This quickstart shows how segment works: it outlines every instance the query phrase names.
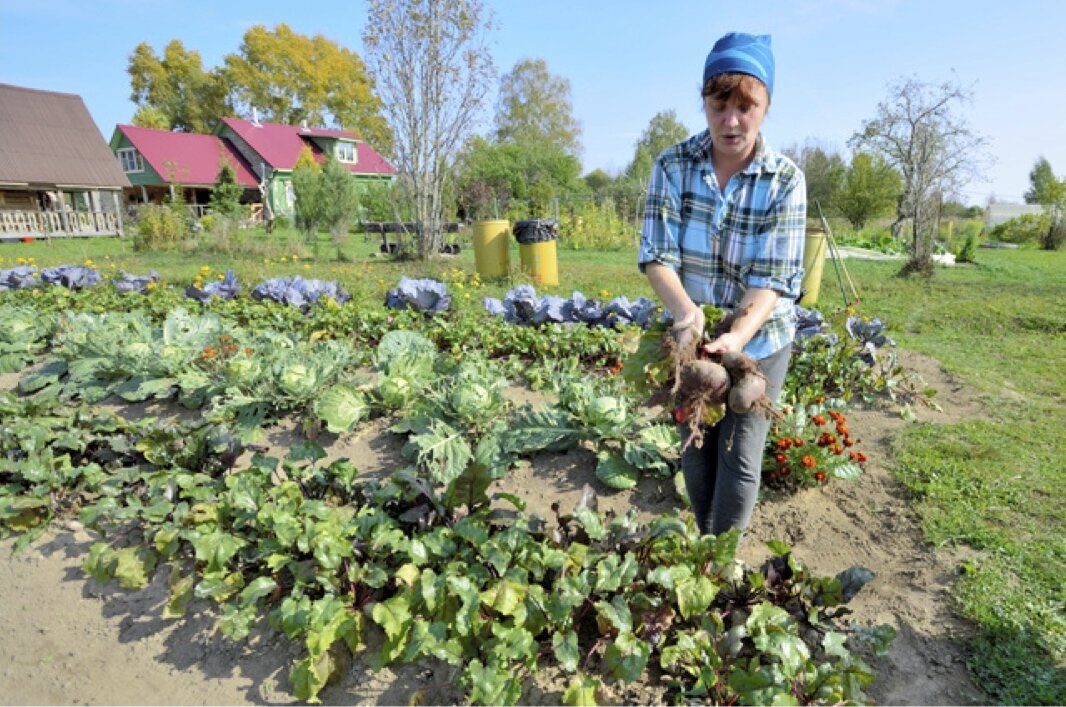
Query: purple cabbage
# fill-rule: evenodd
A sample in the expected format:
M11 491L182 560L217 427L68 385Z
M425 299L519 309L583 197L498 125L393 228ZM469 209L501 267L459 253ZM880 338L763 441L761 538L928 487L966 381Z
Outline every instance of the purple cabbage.
M146 276L132 275L124 271L120 271L120 276L114 280L115 289L120 292L134 292L145 294L148 290L148 284L159 282L159 274L153 270Z
M855 316L849 316L845 324L845 328L850 337L862 345L862 351L858 356L869 365L873 365L876 360L876 353L877 349L887 345L893 347L897 344L885 334L885 325L877 318L865 320Z
M438 281L430 279L414 279L402 277L398 286L386 293L385 306L391 309L409 309L428 314L446 311L450 306L452 298L444 284Z
M0 291L14 290L31 288L39 284L39 280L35 276L37 269L31 266L21 265L14 268L5 270L0 270Z
M605 305L597 300L587 298L580 291L574 291L570 299L552 295L538 297L533 287L529 285L520 285L507 292L502 302L498 299L489 297L484 298L484 309L494 316L503 316L506 322L521 325L537 325L547 323L612 327L634 325L644 328L649 327L658 311L658 305L643 296L632 302L626 297L617 297Z
M70 290L80 290L95 285L100 282L101 278L99 271L93 268L82 266L72 266L63 265L55 267L43 269L40 274L42 282L60 285Z
M305 279L299 276L288 277L276 278L265 281L256 286L252 293L252 297L257 300L268 299L304 310L317 303L322 296L327 296L339 304L344 304L351 296L334 281L325 281L314 279Z
M186 288L185 295L204 303L208 302L215 297L225 300L231 300L235 298L241 289L236 275L231 269L227 269L222 280L211 281L201 289L191 285Z

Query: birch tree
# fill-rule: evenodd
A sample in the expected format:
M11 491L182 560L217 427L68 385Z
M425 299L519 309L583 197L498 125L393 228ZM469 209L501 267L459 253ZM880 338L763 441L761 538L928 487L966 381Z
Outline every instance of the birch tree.
M899 200L893 232L898 232L901 223L909 219L911 228L910 258L903 272L932 273L932 251L942 196L950 196L978 175L988 162L986 150L987 139L972 130L965 119L957 113L959 107L970 102L973 92L951 81L936 86L910 77L890 85L887 98L878 104L876 117L863 123L861 130L854 134L848 144L854 149L877 153L899 171L903 179L903 189Z
M473 133L485 96L496 76L486 41L492 26L491 15L480 0L370 0L366 27L363 36L367 64L383 100L383 110L394 132L393 154L399 171L398 186L407 192L415 213L416 256L423 261L438 253L443 242L442 226L446 183L465 139Z

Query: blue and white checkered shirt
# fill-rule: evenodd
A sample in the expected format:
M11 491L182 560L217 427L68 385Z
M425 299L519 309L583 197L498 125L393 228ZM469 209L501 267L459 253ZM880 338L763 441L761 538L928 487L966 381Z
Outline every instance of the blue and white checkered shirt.
M793 341L796 321L794 304L800 293L806 216L806 191L804 173L787 157L774 152L759 135L752 164L731 178L724 191L720 190L712 168L710 133L706 130L664 151L654 164L649 185L638 263L642 273L649 262L659 262L678 272L686 292L696 304L710 304L729 312L736 308L747 288L764 288L776 291L781 296L767 321L745 347L745 353L757 359L767 357Z

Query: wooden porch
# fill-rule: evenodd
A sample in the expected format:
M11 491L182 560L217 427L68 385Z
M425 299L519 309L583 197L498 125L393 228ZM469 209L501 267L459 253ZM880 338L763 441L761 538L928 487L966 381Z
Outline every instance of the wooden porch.
M6 240L26 238L87 237L89 236L122 235L121 220L117 212L97 211L71 211L55 212L2 209L0 213L0 237Z
M120 191L80 190L62 190L58 188L34 188L20 189L0 189L0 240L15 240L29 238L84 237L122 235L123 223Z

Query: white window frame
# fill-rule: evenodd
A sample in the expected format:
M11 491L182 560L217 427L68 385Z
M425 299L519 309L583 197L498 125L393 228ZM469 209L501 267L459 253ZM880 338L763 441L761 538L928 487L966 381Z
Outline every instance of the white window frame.
M335 153L339 162L354 164L357 162L357 151L355 142L342 141L338 141L336 146ZM350 148L350 157L342 152L347 152L347 149L341 150L344 148Z
M116 153L122 168L125 173L138 173L144 171L144 165L143 160L139 152L134 148L120 148Z

